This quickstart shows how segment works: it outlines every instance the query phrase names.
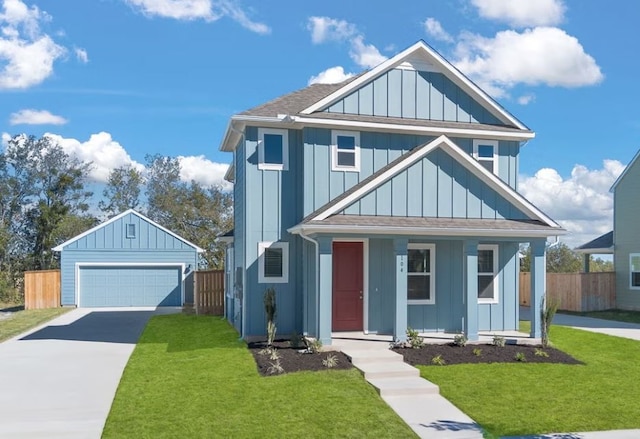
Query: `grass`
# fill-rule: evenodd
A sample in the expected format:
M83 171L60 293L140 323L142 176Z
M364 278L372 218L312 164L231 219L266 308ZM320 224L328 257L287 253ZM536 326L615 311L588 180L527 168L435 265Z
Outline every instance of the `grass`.
M640 324L640 311L631 311L627 310L611 309L612 310L599 311L583 312L561 311L559 312L566 314L590 317L594 318Z
M72 308L50 308L46 309L22 310L14 313L8 318L0 320L0 342L6 340L56 317L69 311Z
M498 364L460 365L444 367L419 367L423 377L439 385L442 394L484 427L491 436L518 435L561 432L640 428L640 406L637 402L637 396L640 392L640 343L636 341L562 327L552 326L551 339L554 346L583 361L586 365L536 364ZM521 330L528 333L528 323L523 323Z
M302 372L265 378L258 375L255 363L244 342L238 340L238 335L227 323L218 317L177 315L154 316L147 326L125 370L103 433L104 438L211 437L306 437L382 438L415 437L413 433L364 380L357 370L338 371Z

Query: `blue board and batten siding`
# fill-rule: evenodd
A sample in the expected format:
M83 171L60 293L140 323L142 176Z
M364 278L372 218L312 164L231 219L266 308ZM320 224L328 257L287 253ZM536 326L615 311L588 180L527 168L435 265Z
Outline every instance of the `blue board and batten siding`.
M114 221L105 223L86 235L66 244L61 250L61 271L62 275L61 296L62 305L78 305L77 295L81 296L79 306L180 306L185 302L193 302L193 273L197 266L198 258L196 248L161 229L134 213L129 213ZM136 228L133 235L127 233L127 227L132 224Z
M443 74L435 72L424 72L412 70L393 69L380 76L329 107L325 111L335 113L389 117L455 122L478 123L497 125L504 125L497 118L484 108Z

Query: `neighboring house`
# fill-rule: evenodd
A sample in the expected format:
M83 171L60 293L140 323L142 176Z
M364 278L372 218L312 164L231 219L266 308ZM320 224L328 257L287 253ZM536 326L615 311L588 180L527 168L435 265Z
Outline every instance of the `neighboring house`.
M640 215L640 203L638 198L640 193L640 150L633 158L611 188L614 196L614 229L613 233L614 265L616 273L616 307L621 309L640 310L640 227L638 219Z
M590 259L593 254L614 254L613 235L613 231L610 231L592 240L587 243L577 247L573 250L577 253L583 254L584 259L583 262L583 271L587 274L590 270Z
M165 306L181 306L185 303L193 303L194 285L193 274L198 264L198 254L203 250L135 211L128 210L52 249L61 252L61 302L62 306L95 307Z
M277 293L277 333L286 336L294 331L318 337L325 345L331 343L332 332L347 331L389 334L402 341L409 326L423 332L463 332L474 341L480 331L518 330L518 252L520 242L532 245L531 305L538 310L544 291L546 238L563 234L565 230L517 192L519 151L535 134L422 41L417 43L375 68L340 84L315 84L233 116L220 148L235 155L226 178L234 182L234 236L226 236L229 283L227 315L245 339L266 334L263 294L272 285ZM533 311L531 337L540 336L539 313Z

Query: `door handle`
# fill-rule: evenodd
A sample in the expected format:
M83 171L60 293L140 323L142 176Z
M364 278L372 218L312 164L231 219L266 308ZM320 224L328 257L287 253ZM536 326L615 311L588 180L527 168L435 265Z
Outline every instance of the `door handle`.
M360 296L359 297L362 301L363 297L363 293L364 292L360 291Z

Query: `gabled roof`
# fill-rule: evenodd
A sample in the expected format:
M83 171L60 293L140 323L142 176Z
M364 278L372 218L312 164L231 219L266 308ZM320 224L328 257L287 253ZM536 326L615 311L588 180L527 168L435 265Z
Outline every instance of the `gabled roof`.
M414 148L390 163L359 183L307 216L301 223L290 230L295 232L298 227L324 220L340 212L380 186L424 157L433 150L440 148L446 152L477 177L533 220L537 220L548 227L556 229L558 234L563 234L564 230L554 221L495 175L487 170L476 160L466 153L446 136L443 135L434 140Z
M94 232L95 231L115 222L129 214L132 214L149 223L184 243L189 246L194 248L199 254L205 250L179 236L138 212L132 209L129 209L90 229L53 248L52 251L62 251L64 247Z
M332 93L301 111L305 115L320 111L346 96L359 87L369 82L384 73L400 65L410 59L421 58L429 64L435 65L446 76L479 102L480 104L505 123L521 130L530 130L524 124L512 115L443 57L434 49L421 40L413 45L358 77L354 80L344 85Z
M587 243L575 248L574 251L579 253L596 254L608 254L613 253L614 248L613 237L613 231L610 231L592 240Z
M615 181L610 189L610 192L614 192L616 188L619 183L626 175L629 170L633 167L640 156L640 149L634 156L632 159L621 174Z

